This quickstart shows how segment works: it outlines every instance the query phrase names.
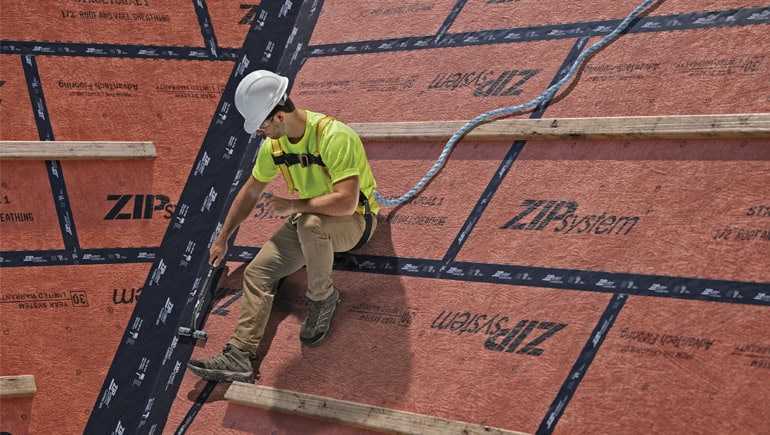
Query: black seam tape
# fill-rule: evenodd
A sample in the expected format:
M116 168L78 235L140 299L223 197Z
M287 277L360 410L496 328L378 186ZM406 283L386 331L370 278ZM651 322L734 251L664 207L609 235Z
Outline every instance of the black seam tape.
M201 30L205 45L210 54L214 58L219 58L219 49L215 34L205 0L193 0L193 6L194 6Z
M582 350L542 421L536 432L537 435L546 435L551 434L582 380L607 335L625 304L628 295L622 294L616 294L612 298Z
M500 44L601 36L608 35L622 20L599 21L561 24L455 33L448 33L438 40L432 35L352 42L348 43L321 44L309 47L309 56L313 57L346 55L428 49ZM625 33L647 33L677 31L723 27L750 26L770 23L770 6L753 8L737 9L647 17L640 20Z
M49 160L45 162L61 231L64 247L76 262L79 255L80 247L70 205L62 168L59 161ZM53 141L54 137L51 123L42 87L42 83L37 66L35 56L21 56L21 61L27 83L33 114L41 141Z
M454 260L478 221L486 209L500 185L507 175L514 162L524 148L526 141L515 141L509 150L468 217L458 234L450 245L442 260L443 264L439 271L439 275L449 267ZM585 47L589 38L581 38L574 44L549 85L549 87L558 82L568 72L570 67ZM540 119L549 105L550 101L545 101L531 114L530 119Z

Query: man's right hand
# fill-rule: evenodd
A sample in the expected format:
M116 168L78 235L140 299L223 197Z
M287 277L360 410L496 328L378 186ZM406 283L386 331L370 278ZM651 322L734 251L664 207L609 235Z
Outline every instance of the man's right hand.
M217 238L212 245L210 249L209 258L209 262L211 266L217 267L221 264L224 259L228 249L227 241L219 238Z
M216 267L225 261L228 248L227 235L231 235L249 215L257 204L260 195L264 190L267 184L258 181L253 176L249 176L247 180L241 188L233 201L218 235L210 248L209 255L209 264Z

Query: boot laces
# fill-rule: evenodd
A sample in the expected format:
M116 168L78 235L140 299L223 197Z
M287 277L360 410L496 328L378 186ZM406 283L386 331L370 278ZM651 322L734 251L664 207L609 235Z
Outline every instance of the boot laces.
M227 344L221 353L214 356L207 361L206 366L213 369L226 369L230 366L232 361L235 359L235 355L232 354L234 350L232 345Z

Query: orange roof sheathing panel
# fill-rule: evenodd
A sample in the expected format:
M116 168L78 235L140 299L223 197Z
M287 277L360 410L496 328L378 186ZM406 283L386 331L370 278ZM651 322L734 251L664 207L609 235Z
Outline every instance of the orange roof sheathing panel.
M769 345L760 338L770 322L770 311L765 307L745 307L698 303L691 301L662 301L658 299L642 297L629 300L606 339L590 370L577 391L554 433L561 434L602 432L671 433L764 433L767 428L767 404L770 397L767 381Z
M0 161L0 251L58 250L64 247L63 239L48 177L45 161Z
M0 56L0 120L0 140L39 140L39 136L36 128L27 84L20 57L14 56Z
M27 41L74 42L113 44L133 44L171 46L202 46L203 40L194 6L191 2L183 5L173 2L149 0L116 2L86 1L69 1L61 0L41 2L29 2L22 0L3 0L3 24L0 28L0 39Z
M85 64L79 58L40 58L38 62L55 136L58 140L127 140L155 142L157 157L152 160L115 163L96 160L62 162L81 244L84 248L157 246L164 232L196 154L193 150L202 143L232 65L228 62L163 62L154 60L116 59L93 59Z
M512 45L491 45L481 50L477 47L450 48L350 56L310 58L298 75L291 95L296 102L317 111L333 113L339 119L349 122L420 121L467 119L495 108L522 103L533 98L548 86L574 44L571 40L558 40Z
M451 32L467 32L503 28L511 28L581 22L588 22L621 19L630 13L642 1L634 0L596 0L588 2L579 1L543 0L518 0L514 1L498 0L469 0L450 29ZM664 0L650 12L649 16L680 14L691 12L712 11L765 6L761 0Z
M38 391L30 403L23 403L21 407L7 407L4 399L2 408L3 430L7 430L6 419L18 428L11 433L79 433L95 402L106 371L127 326L135 302L150 266L149 264L132 265L43 267L24 267L3 269L0 292L0 374L34 374Z
M770 149L764 141L702 141L590 141L531 142L525 147L458 256L458 260L574 269L762 282L770 281L767 257L767 218L752 210L767 206L763 188L770 177Z
M767 52L769 31L765 25L745 28L719 28L667 33L650 33L626 35L592 58L590 63L583 68L579 82L555 104L546 112L548 117L594 117L607 116L688 115L730 113L770 112L770 57Z

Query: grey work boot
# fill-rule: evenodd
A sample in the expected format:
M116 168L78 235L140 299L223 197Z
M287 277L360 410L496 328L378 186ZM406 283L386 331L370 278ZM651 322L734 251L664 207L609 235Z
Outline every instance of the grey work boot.
M188 364L189 369L194 373L204 379L209 381L228 382L238 381L245 382L254 382L254 370L251 362L256 358L248 352L242 351L229 343L224 348L223 352L205 360L199 360L191 359Z
M316 346L328 335L337 304L341 301L339 293L335 287L332 294L324 300L320 301L314 301L310 300L308 303L308 312L300 331L300 338L303 344L310 346Z

